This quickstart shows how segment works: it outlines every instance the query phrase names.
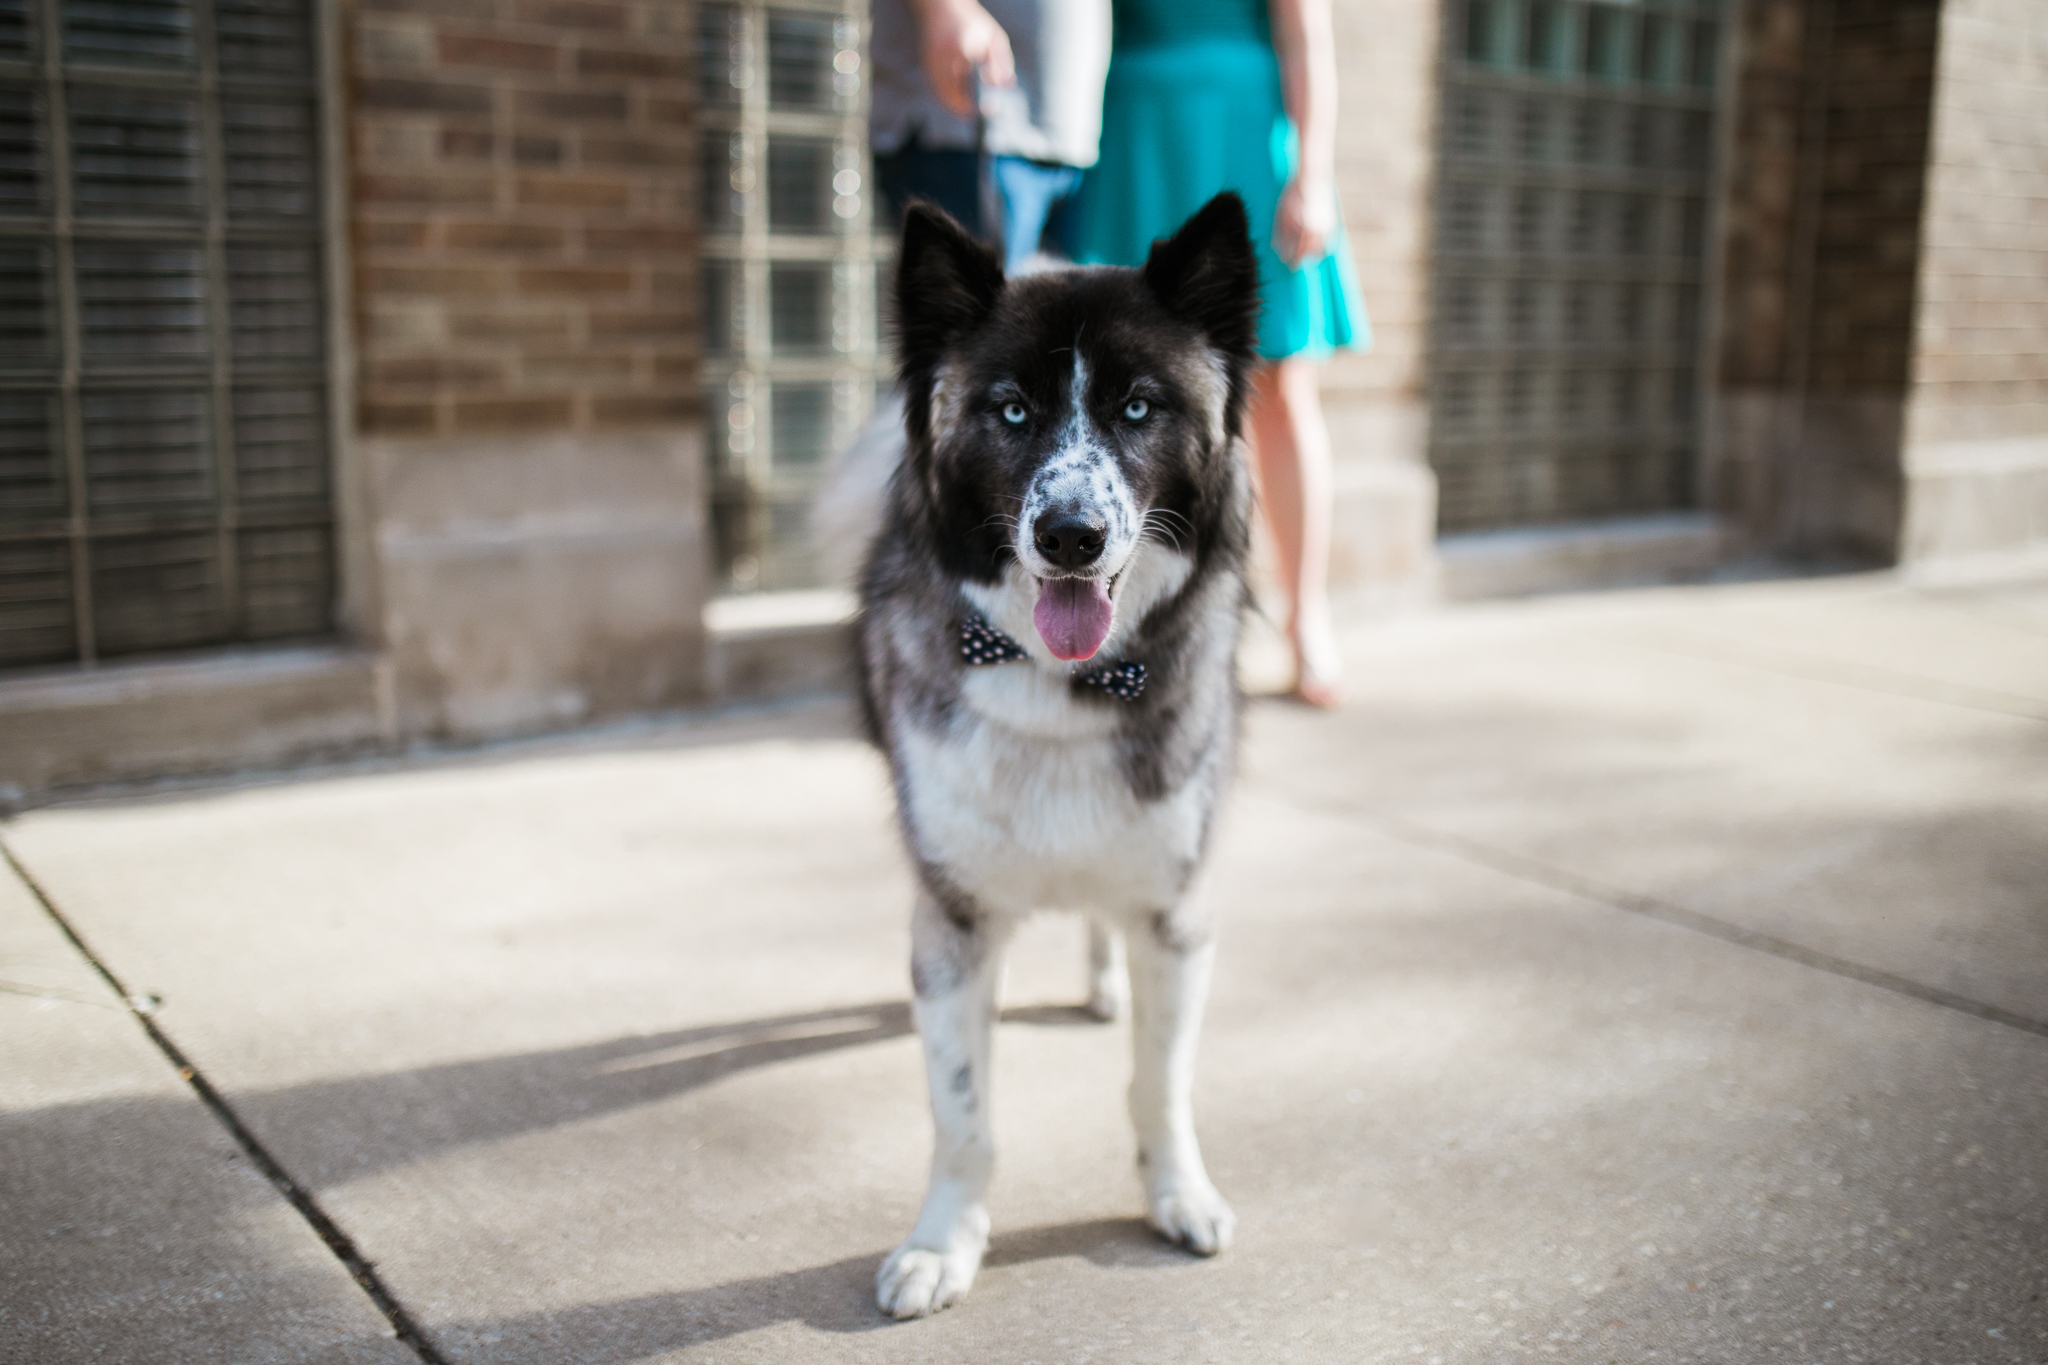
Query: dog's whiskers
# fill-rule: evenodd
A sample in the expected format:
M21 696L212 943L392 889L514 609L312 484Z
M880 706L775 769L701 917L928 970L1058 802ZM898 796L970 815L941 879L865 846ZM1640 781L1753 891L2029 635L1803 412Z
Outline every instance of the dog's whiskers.
M1168 519L1178 522L1187 534L1192 535L1194 529L1190 520L1183 515L1171 509L1163 508L1152 508L1146 514L1146 519L1149 523L1153 518Z
M1164 509L1152 509L1147 512L1141 522L1140 541L1149 536L1154 537L1161 545L1169 545L1177 551L1181 548L1180 538L1162 518L1171 516L1185 524L1187 519ZM1192 532L1191 524L1188 529Z

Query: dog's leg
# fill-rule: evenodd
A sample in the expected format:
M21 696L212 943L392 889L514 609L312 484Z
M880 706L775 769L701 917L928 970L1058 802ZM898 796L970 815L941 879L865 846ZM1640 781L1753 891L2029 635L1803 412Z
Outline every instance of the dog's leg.
M1214 1255L1229 1244L1235 1217L1206 1174L1193 1126L1191 1094L1196 1044L1214 956L1213 941L1207 933L1190 934L1176 914L1162 913L1126 933L1133 1012L1134 1075L1128 1099L1139 1146L1140 1172L1147 1200L1147 1221L1164 1237L1203 1255Z
M1089 925L1089 973L1090 993L1086 1009L1094 1018L1106 1022L1113 1021L1123 1013L1128 994L1121 939L1116 930L1092 918Z
M983 1201L994 1163L989 1108L992 1035L1003 942L989 926L953 917L928 893L921 896L913 921L914 1012L925 1055L936 1134L930 1184L916 1225L908 1239L889 1256L877 1273L877 1303L898 1320L923 1316L955 1303L971 1286L986 1247L989 1223Z

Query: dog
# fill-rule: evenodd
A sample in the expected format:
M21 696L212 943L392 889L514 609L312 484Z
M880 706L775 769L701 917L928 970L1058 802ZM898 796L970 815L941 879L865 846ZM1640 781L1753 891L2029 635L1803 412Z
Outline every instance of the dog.
M1255 349L1258 276L1242 202L1224 193L1153 248L1143 268L1078 267L1006 279L995 253L935 207L914 203L905 215L895 286L903 418L897 459L862 572L856 637L864 723L891 765L902 834L917 876L911 975L936 1131L930 1185L913 1231L877 1271L877 1304L893 1318L916 1318L956 1303L975 1280L989 1234L991 1044L1001 957L1012 930L1040 908L1080 909L1091 917L1092 1012L1114 1017L1128 982L1136 1054L1129 1097L1148 1221L1163 1237L1210 1256L1229 1244L1235 1217L1204 1168L1191 1117L1192 1063L1214 955L1211 917L1196 881L1232 773L1241 711L1233 662L1244 604L1250 492L1239 436Z

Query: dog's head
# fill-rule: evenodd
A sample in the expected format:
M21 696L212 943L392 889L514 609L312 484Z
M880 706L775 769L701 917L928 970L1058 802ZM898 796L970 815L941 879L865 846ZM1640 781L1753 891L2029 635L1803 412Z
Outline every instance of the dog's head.
M1099 649L1113 622L1115 588L1144 539L1158 539L1190 557L1242 554L1241 478L1232 463L1256 337L1257 271L1242 202L1228 192L1209 202L1171 238L1155 244L1144 267L1059 270L1006 281L995 254L940 210L916 203L906 213L896 288L908 449L905 492L934 535L947 571L981 583L1021 570L1037 582L1036 626L1049 649L1060 659L1085 659Z

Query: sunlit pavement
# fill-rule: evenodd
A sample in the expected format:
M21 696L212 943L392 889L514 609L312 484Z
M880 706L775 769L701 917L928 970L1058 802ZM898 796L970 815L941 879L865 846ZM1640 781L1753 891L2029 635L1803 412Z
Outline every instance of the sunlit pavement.
M1211 1171L1240 1214L1238 1244L1208 1263L1157 1245L1136 1220L1124 1029L1080 1020L1081 933L1068 918L1035 925L1014 954L998 1046L996 1234L974 1295L934 1320L892 1326L871 1307L872 1270L911 1221L929 1148L920 1070L905 1004L908 884L881 770L835 702L35 811L0 834L58 911L233 1112L447 1361L576 1365L637 1361L1753 1361L2040 1365L2048 1339L2048 582L1934 591L1875 576L1640 591L1471 608L1356 629L1349 639L1351 704L1333 716L1260 700L1208 887L1227 925L1196 1095ZM0 893L0 1354L32 1363L419 1360L303 1214L261 1174L12 871Z

